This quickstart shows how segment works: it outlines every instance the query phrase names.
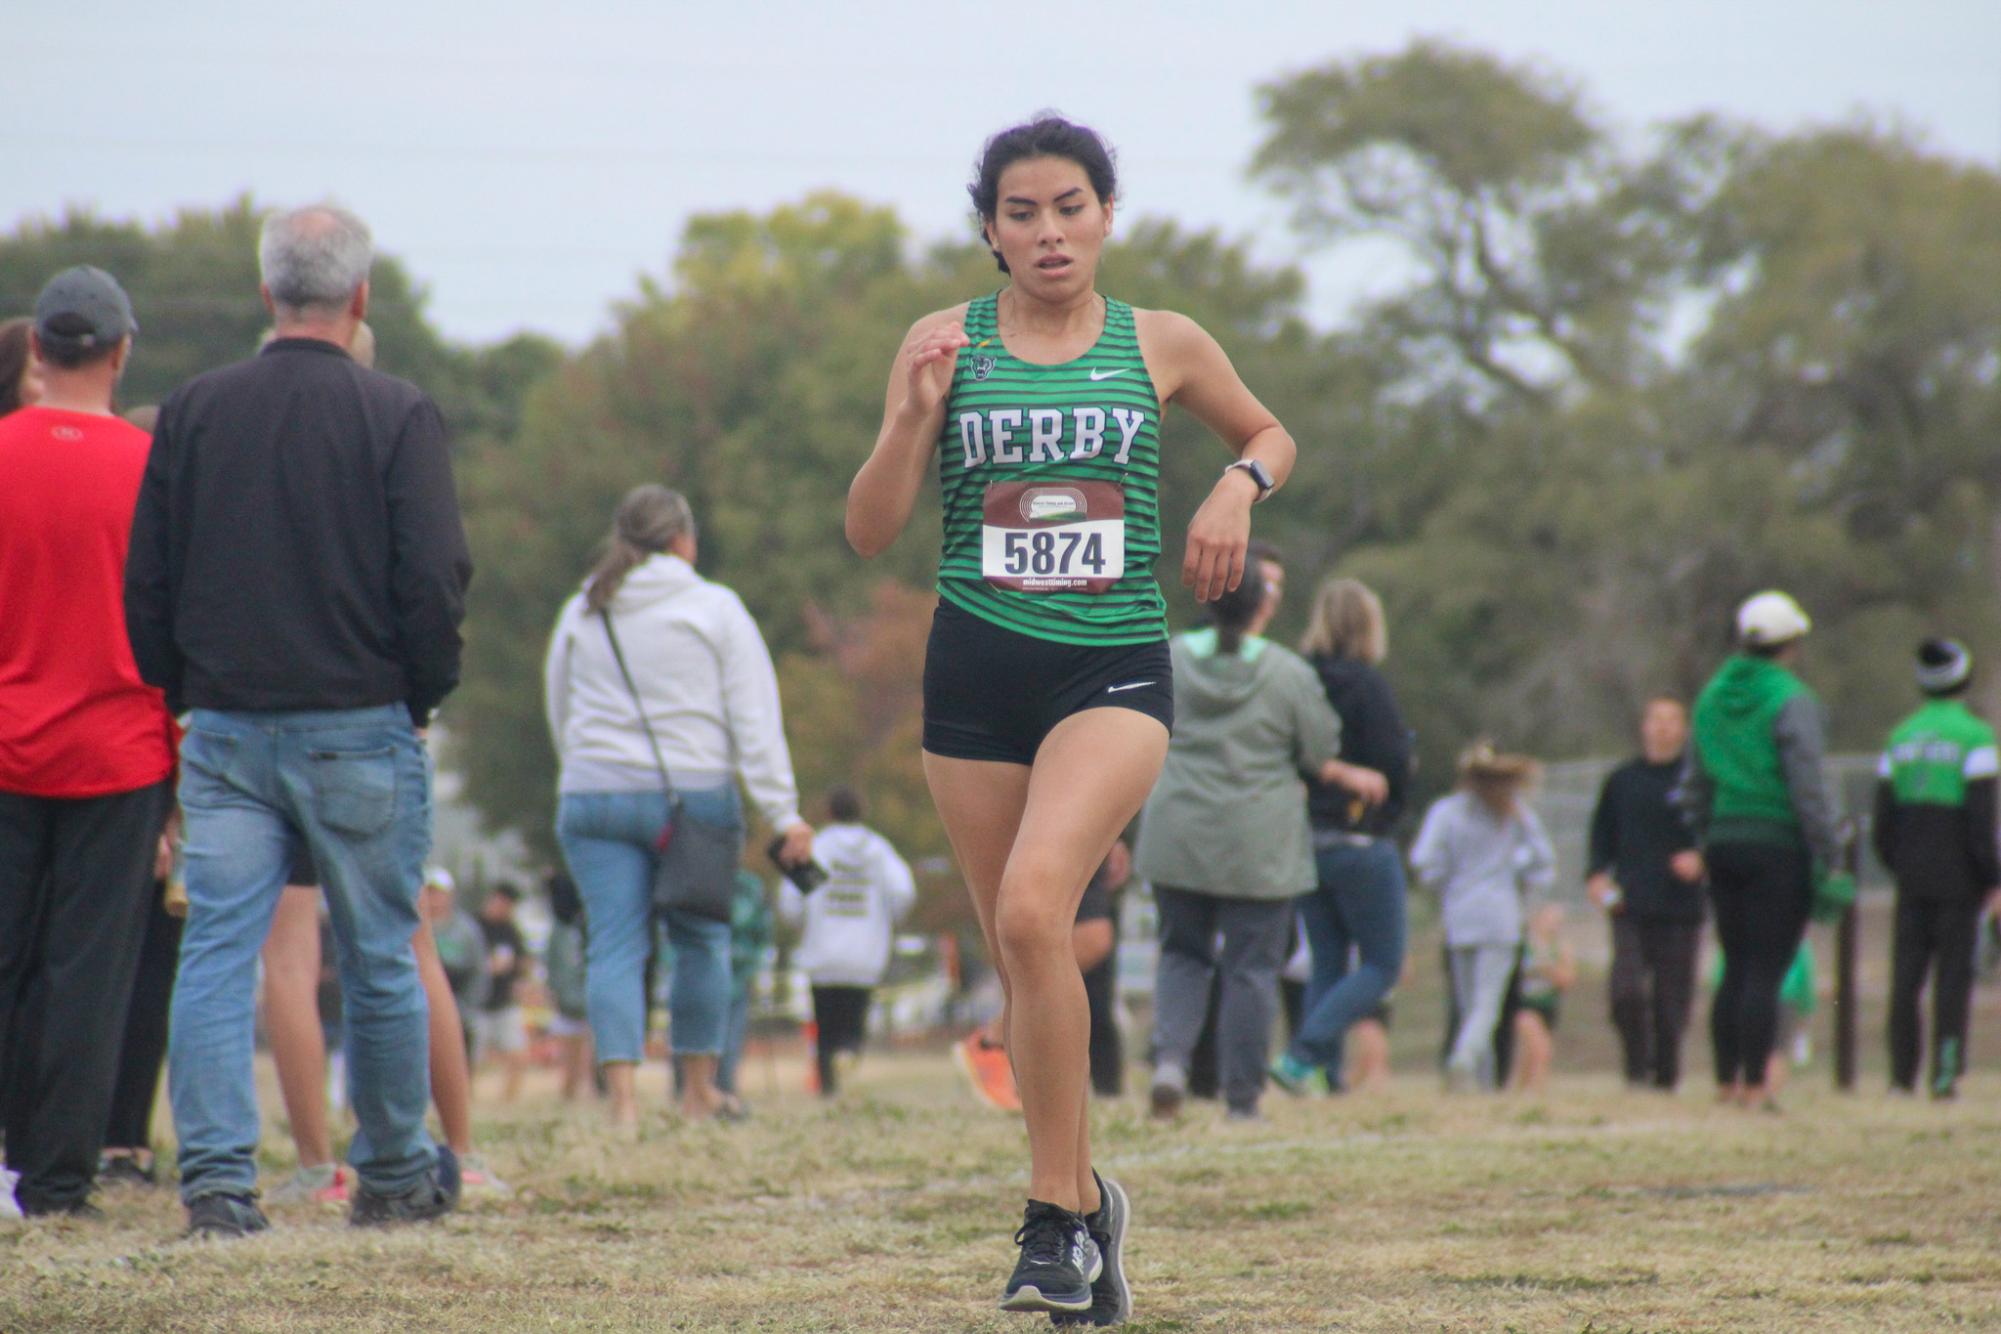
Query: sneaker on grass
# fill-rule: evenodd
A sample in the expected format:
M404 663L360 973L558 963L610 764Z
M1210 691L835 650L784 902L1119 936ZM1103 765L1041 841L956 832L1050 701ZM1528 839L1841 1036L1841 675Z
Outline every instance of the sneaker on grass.
M265 1193L264 1199L273 1204L286 1206L312 1203L323 1204L346 1204L349 1200L348 1174L345 1168L335 1163L326 1163L310 1166L302 1166L289 1178Z
M511 1196L512 1188L490 1168L483 1155L477 1152L468 1152L459 1158L461 1183L464 1190L475 1191L502 1197Z
M1267 1070L1272 1082L1289 1095L1297 1097L1328 1094L1329 1088L1326 1072L1322 1067L1297 1060L1288 1052L1282 1052Z
M223 1193L212 1193L197 1197L187 1205L188 1219L187 1236L191 1238L221 1240L237 1239L268 1230L270 1224L252 1196Z
M1131 1294L1123 1263L1123 1246L1130 1219L1129 1197L1119 1183L1094 1171L1100 1193L1100 1203L1097 1210L1085 1216L1085 1225L1102 1258L1102 1269L1091 1285L1092 1302L1086 1312L1052 1312L1049 1319L1057 1326L1111 1326L1125 1323L1131 1313Z
M1003 1046L987 1042L984 1031L976 1031L954 1047L955 1060L979 1097L990 1106L1000 1111L1018 1113L1022 1108L1010 1061Z
M363 1227L434 1221L453 1211L458 1205L461 1192L461 1179L458 1159L450 1148L438 1145L436 1166L409 1189L397 1194L383 1194L373 1191L364 1183L358 1184L350 1211L349 1221L352 1226Z
M1079 1312L1089 1310L1093 1302L1092 1284L1102 1273L1103 1259L1081 1215L1049 1203L1031 1200L1027 1204L1023 1224L1014 1237L1022 1252L999 1305L1003 1310L1017 1311Z

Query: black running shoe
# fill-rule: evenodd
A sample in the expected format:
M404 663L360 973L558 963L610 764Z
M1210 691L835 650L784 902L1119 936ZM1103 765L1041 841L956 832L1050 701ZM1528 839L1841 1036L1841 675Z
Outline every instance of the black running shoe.
M198 1197L189 1203L187 1235L192 1238L235 1239L268 1230L269 1222L251 1195L212 1193Z
M1104 1263L1081 1215L1052 1204L1032 1200L1027 1203L1023 1225L1014 1236L1022 1254L1000 1302L1001 1309L1015 1311L1081 1312L1089 1310L1093 1302L1092 1284L1101 1274Z
M349 1221L352 1226L363 1227L433 1221L453 1211L458 1205L461 1189L461 1179L457 1157L448 1146L438 1145L436 1166L407 1191L393 1195L376 1193L363 1184L358 1187L353 1198Z
M1051 1322L1058 1326L1110 1326L1124 1323L1131 1314L1131 1293L1123 1268L1123 1244L1130 1218L1129 1197L1119 1184L1095 1172L1101 1200L1099 1209L1084 1217L1086 1226L1102 1257L1102 1270L1092 1284L1092 1302L1088 1312L1051 1313Z

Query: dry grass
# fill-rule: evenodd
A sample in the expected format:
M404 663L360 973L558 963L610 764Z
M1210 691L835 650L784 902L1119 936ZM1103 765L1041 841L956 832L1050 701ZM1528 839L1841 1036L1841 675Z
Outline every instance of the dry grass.
M1384 1094L1304 1104L1272 1099L1266 1124L1226 1124L1201 1105L1175 1126L1149 1124L1135 1098L1097 1108L1103 1165L1124 1178L1134 1197L1135 1330L1913 1331L2001 1325L2001 1077L1977 1075L1952 1107L1795 1086L1783 1118L1724 1111L1692 1087L1678 1098L1621 1093L1605 1078L1565 1077L1547 1098L1444 1098L1427 1079L1406 1077ZM1027 1330L1045 1323L993 1311L1025 1176L1020 1123L976 1108L942 1056L877 1057L847 1100L827 1107L796 1093L762 1097L747 1127L688 1126L657 1118L636 1146L611 1145L588 1109L563 1109L545 1094L480 1119L485 1150L519 1189L514 1198L476 1200L446 1224L385 1234L351 1232L338 1214L281 1211L272 1235L228 1246L179 1242L180 1211L166 1192L111 1194L108 1224L0 1225L0 1330L278 1330L282 1329Z

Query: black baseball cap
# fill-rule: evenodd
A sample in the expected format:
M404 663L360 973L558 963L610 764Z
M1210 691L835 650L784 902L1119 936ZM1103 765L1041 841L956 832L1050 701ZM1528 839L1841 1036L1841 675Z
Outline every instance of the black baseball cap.
M111 346L138 330L129 297L109 273L91 266L78 266L60 272L45 285L36 302L34 315L37 334L44 342L77 351Z

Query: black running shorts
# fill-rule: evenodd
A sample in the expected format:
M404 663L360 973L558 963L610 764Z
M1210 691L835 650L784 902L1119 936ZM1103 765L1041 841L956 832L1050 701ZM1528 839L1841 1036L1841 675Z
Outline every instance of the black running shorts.
M1038 639L1005 629L942 600L935 613L925 661L923 749L945 757L1030 765L1048 732L1071 715L1096 707L1126 707L1153 717L1171 729L1173 718L1172 664L1167 641L1112 647L1079 646Z

